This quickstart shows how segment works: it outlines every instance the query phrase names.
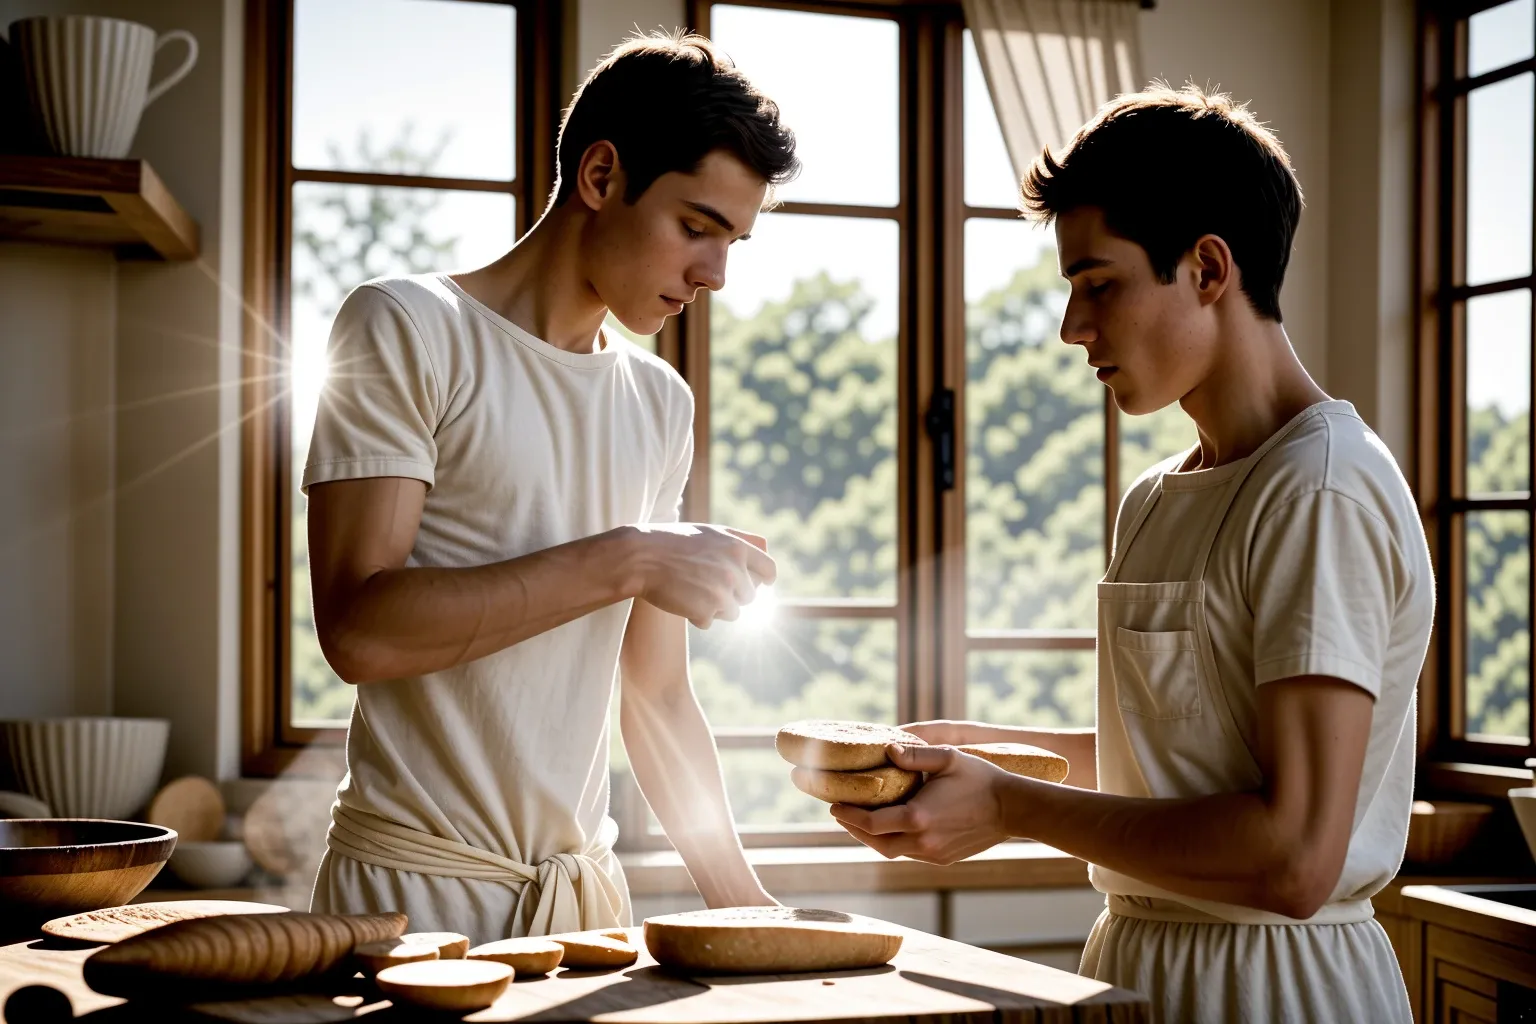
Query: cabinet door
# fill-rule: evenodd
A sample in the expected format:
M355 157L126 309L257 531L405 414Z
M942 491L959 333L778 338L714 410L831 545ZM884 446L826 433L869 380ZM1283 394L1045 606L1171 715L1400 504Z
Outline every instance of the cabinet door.
M1497 1010L1495 1001L1484 995L1451 983L1441 981L1436 987L1436 1012L1433 1020L1438 1024L1497 1024Z

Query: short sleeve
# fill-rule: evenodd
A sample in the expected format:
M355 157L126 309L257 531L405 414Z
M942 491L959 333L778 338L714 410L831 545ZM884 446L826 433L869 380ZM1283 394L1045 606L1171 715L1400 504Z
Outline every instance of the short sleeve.
M684 414L681 418L681 429L674 428L674 433L682 435L671 444L671 465L667 476L658 491L648 521L654 523L674 523L680 520L683 495L689 478L694 454L694 410L692 392L682 385Z
M1291 500L1269 513L1258 525L1251 550L1248 579L1248 600L1254 616L1254 657L1256 685L1309 674L1337 677L1379 696L1397 602L1398 582L1404 578L1404 568L1387 524L1353 498L1325 488Z
M386 290L367 284L351 292L339 310L328 342L328 378L320 393L314 430L302 483L305 494L313 483L391 476L414 478L433 486L436 457L435 430L440 389L422 339L404 306Z

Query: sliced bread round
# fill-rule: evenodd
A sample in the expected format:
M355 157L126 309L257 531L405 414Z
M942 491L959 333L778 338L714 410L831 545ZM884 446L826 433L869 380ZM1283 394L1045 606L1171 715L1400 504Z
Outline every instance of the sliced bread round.
M565 948L560 943L546 937L515 937L491 942L468 949L466 959L495 961L513 967L517 976L546 975L560 965Z
M1032 745L1019 743L986 743L957 746L960 751L980 757L1013 774L1059 783L1067 777L1069 770L1069 762L1064 756Z
M644 921L644 942L657 963L672 970L698 973L781 974L868 968L887 964L901 950L902 933L895 925L839 912L774 906L715 909L655 917Z
M797 767L791 770L791 780L798 789L806 794L829 803L842 803L863 807L878 807L898 802L911 792L921 780L922 774L888 765L861 771L826 771Z
M787 724L777 732L776 748L781 757L796 767L835 771L857 771L887 765L886 746L892 743L926 745L919 737L893 726L859 722L824 720L804 720Z

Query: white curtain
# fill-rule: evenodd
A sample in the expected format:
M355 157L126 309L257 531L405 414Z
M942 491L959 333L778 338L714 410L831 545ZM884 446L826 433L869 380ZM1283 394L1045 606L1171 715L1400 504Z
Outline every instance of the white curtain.
M1139 35L1139 3L1134 0L963 0L963 6L1016 177L1020 178L1047 145L1057 154L1100 105L1117 95L1142 89Z

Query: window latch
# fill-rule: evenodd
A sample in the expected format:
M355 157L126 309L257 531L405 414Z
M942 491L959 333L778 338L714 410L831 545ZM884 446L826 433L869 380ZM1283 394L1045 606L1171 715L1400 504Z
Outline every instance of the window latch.
M956 461L955 448L955 393L952 388L938 388L932 396L925 420L926 431L934 445L935 482L940 491L952 490L955 486Z

